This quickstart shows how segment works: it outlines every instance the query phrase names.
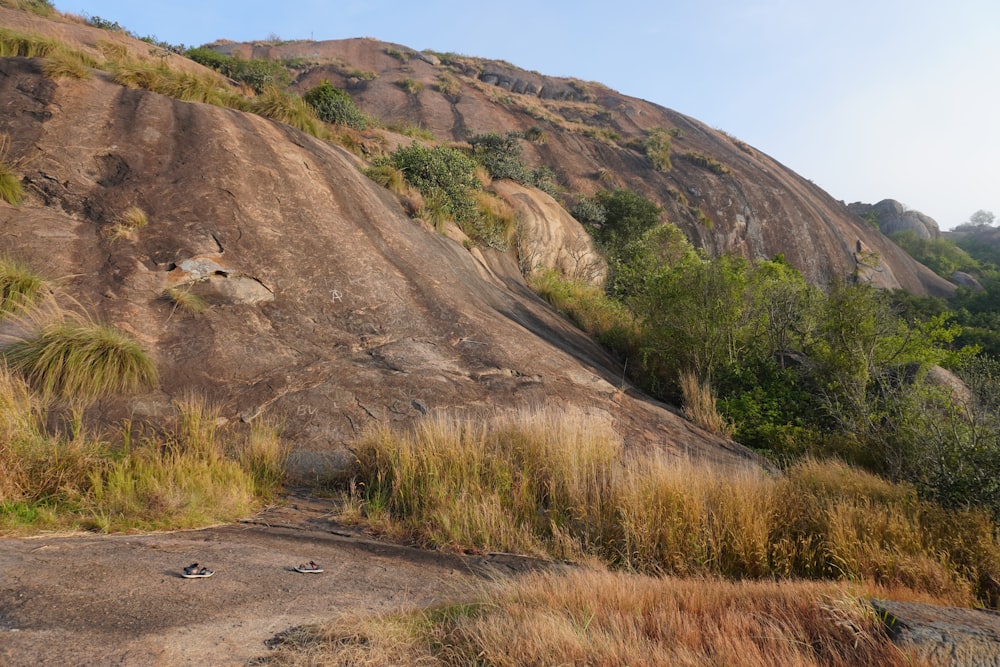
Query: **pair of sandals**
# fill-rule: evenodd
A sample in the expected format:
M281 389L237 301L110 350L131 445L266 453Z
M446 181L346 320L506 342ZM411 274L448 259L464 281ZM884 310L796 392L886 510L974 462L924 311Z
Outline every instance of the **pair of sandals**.
M184 578L208 578L215 574L214 570L203 567L199 567L199 563L194 563L184 568L181 576ZM301 564L293 568L295 572L306 573L321 573L325 570L312 560L307 563Z

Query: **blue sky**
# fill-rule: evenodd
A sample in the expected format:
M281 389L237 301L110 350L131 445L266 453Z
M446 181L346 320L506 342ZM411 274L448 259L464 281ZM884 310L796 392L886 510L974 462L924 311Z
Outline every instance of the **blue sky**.
M506 60L527 70L594 81L684 113L745 140L846 202L894 198L935 218L944 229L960 224L979 208L1000 214L1000 2L987 0L609 0L476 2L445 0L341 0L337 1L189 0L150 2L131 0L55 0L59 11L116 21L138 35L152 35L167 42L195 46L222 38L240 41L268 39L337 39L366 36L409 46Z

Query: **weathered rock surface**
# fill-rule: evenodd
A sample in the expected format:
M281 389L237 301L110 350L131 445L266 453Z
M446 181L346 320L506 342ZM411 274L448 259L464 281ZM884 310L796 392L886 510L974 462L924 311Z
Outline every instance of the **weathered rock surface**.
M860 217L867 217L872 216L878 223L879 227L883 234L890 235L898 232L913 231L920 239L937 239L941 235L938 223L932 218L918 211L908 209L901 203L892 199L885 199L873 205L857 202L848 205L849 210Z
M513 257L486 250L472 252L409 218L392 195L365 177L347 152L261 117L117 86L100 72L84 81L47 79L34 59L0 58L0 130L12 137L11 157L21 165L27 199L17 208L0 202L0 231L4 250L51 278L94 315L132 334L151 350L162 373L159 392L127 402L107 401L94 410L109 419L136 414L154 420L170 410L171 401L194 391L220 406L226 419L248 421L268 416L282 422L293 447L292 466L302 476L327 474L348 459L344 447L370 422L405 424L437 410L489 411L495 407L576 406L609 419L632 444L735 465L752 457L738 445L708 434L625 387L620 366L528 289ZM146 212L149 223L126 238L114 238L109 230L132 205ZM164 298L170 288L191 290L211 306L197 315ZM537 205L543 196L510 190Z
M518 256L523 271L528 274L551 269L556 270L568 277L596 284L603 284L608 271L606 262L596 249L591 236L586 231L564 208L549 195L536 189L523 186L508 179L492 183L492 189L516 210L520 227L518 238Z
M348 90L362 109L384 120L426 128L440 138L465 141L470 133L536 129L542 132L543 140L525 143L524 157L532 164L552 167L569 193L591 194L604 187L627 187L662 204L667 219L681 227L693 242L713 253L731 252L752 259L770 258L779 253L816 285L857 275L879 287L904 289L917 294L946 295L955 287L927 269L821 189L758 150L680 113L618 93L599 84L545 76L496 61L439 54L438 63L412 56L404 62L391 54L412 49L371 39L352 39L335 41L238 44L219 44L216 49L246 57L303 58L315 64L301 72L295 86L304 91L326 79ZM656 172L641 146L650 129L672 130L672 169ZM422 90L412 95L398 85L407 78L424 84ZM698 155L713 159L721 166L713 170L698 163ZM442 92L442 76L458 85L457 92ZM855 249L859 243L872 251L859 262ZM370 75L358 78L358 70Z
M895 641L905 647L914 649L917 655L940 667L1000 667L1000 614L989 610L948 607L925 604L882 600L874 600L873 604L877 612L882 615Z

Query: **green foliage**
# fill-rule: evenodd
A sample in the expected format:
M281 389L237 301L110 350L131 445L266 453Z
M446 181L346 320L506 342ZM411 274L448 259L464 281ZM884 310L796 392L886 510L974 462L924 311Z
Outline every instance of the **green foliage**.
M629 190L620 189L616 190L602 190L595 195L594 202L604 210L604 222L591 226L590 230L595 239L605 248L609 255L609 259L624 259L628 248L642 237L646 232L659 224L662 211L655 203Z
M403 63L407 63L410 58L410 53L402 50L391 47L387 47L385 50L386 54L398 60Z
M287 71L281 63L277 61L262 59L246 59L226 55L205 47L188 49L185 55L196 62L211 68L232 79L248 86L259 94L271 87L282 87L288 85L290 77Z
M520 132L510 131L505 134L493 132L474 135L468 139L473 148L473 155L478 161L489 173L492 178L501 179L511 179L524 184L529 179L529 172L521 156L522 149L520 142L523 136Z
M63 400L73 405L85 405L99 398L138 391L157 382L157 372L153 361L137 342L125 334L107 325L85 321L64 320L46 324L40 330L14 342L3 350L3 357L10 368L24 377L34 389L45 397Z
M397 82L397 85L409 94L412 95L417 95L423 90L424 86L423 82L411 78L407 78Z
M44 279L32 271L25 265L7 256L0 256L0 319L7 315L17 313L39 301L48 291L48 285Z
M647 131L647 135L643 143L643 148L646 155L656 170L663 172L669 171L672 167L671 158L671 139L673 135L667 130L660 128L654 128Z
M474 221L477 215L476 201L473 193L482 187L475 175L476 162L466 154L454 148L443 146L426 147L414 142L409 147L400 147L384 159L386 163L402 171L407 181L423 194L425 198L439 201L444 213L460 223ZM383 162L377 161L376 166Z
M335 87L325 78L320 84L306 93L303 98L315 111L319 118L325 122L344 125L357 129L365 129L369 124L366 116L357 108L349 94Z
M981 268L979 263L953 242L943 238L931 239L920 238L913 230L906 230L889 236L893 241L915 259L923 264L940 276L949 279L955 271L976 272Z
M454 101L457 99L461 91L461 86L458 80L449 73L445 72L438 75L435 87L437 91Z

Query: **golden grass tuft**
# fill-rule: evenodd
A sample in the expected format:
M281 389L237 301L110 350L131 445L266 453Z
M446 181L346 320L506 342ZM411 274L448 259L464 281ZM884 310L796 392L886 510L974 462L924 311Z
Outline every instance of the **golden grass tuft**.
M164 292L164 297L178 308L185 312L192 314L199 314L204 312L209 308L209 304L199 295L191 291L191 285L185 286L177 286L169 288Z
M19 205L24 195L23 187L12 166L7 161L10 148L10 136L7 134L0 134L0 199L14 206Z
M299 95L282 90L276 87L269 87L260 96L249 101L247 110L262 116L291 126L318 138L324 139L328 137L329 133L325 126L316 114L314 109Z
M691 421L709 432L729 438L733 432L733 426L726 421L717 408L717 398L708 381L701 380L692 372L681 373L680 380L684 415Z
M52 79L60 79L64 78L80 80L89 78L91 74L92 59L83 57L79 52L74 52L61 50L46 58L43 64L43 71L46 76Z
M131 238L133 232L145 227L148 223L148 218L146 213L140 208L136 206L132 206L125 210L116 224L112 227L110 235L111 240L115 240L121 238Z
M94 438L81 430L71 438L46 431L46 403L19 377L0 365L0 531L23 533L47 528L115 531L198 527L248 516L272 499L284 480L285 449L276 426L261 419L248 428L225 425L215 409L202 401L189 398L179 404L177 423L172 427L136 429L127 421L116 437Z

